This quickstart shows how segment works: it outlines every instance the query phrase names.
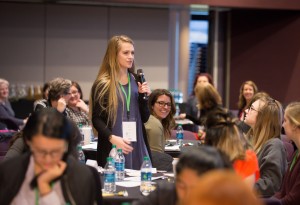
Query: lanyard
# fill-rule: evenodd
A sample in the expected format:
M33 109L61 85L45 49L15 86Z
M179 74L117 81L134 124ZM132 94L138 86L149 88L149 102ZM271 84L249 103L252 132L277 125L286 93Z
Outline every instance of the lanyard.
M299 154L299 150L297 150L294 157L290 167L290 172L291 172L297 160Z
M38 188L35 188L35 205L39 205L39 192ZM50 184L52 190L53 187L53 183Z
M125 91L123 85L122 87L121 83L119 83L121 87L121 89L125 96L126 100L127 116L128 120L130 116L130 107L131 93L131 89L130 76L128 72L128 97Z

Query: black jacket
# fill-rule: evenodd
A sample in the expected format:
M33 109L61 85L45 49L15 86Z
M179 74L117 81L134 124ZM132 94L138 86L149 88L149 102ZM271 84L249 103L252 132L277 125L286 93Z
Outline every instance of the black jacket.
M71 156L68 156L66 162L67 160L67 167L65 172L59 180L61 180L62 189L64 198L67 203L74 205L85 205L102 204L102 197L100 179L99 175L96 169L82 164ZM27 169L29 164L29 160L31 155L30 153L26 153L22 155L6 161L0 163L0 199L1 205L6 205L10 204L19 191L24 180Z

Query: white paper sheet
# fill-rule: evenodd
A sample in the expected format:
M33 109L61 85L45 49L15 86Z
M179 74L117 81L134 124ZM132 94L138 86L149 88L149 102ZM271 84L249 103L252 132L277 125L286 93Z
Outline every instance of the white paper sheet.
M87 145L82 146L83 149L86 150L97 150L97 142L93 142Z
M165 147L165 151L180 151L179 145L175 145L171 146L167 146Z

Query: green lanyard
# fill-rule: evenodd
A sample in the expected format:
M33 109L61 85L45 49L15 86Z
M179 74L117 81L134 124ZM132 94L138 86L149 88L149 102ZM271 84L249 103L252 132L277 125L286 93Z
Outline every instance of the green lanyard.
M128 72L128 97L125 91L123 85L122 87L121 83L119 83L121 87L121 89L125 96L126 100L127 116L128 120L130 116L130 107L131 93L131 89L130 76Z
M290 167L290 172L291 172L298 158L299 152L299 150L297 150L294 157Z
M39 205L39 192L38 188L35 188L35 205ZM53 183L50 184L52 190L53 187Z

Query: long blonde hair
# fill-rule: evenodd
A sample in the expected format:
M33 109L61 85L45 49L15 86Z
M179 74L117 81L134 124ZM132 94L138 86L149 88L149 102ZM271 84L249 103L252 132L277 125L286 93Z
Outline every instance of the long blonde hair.
M260 102L260 106L254 127L250 129L247 135L251 142L252 142L254 149L255 152L258 153L263 145L269 140L273 138L279 138L281 133L282 124L283 118L283 110L281 104L277 101L269 97L263 97L257 100L261 101Z
M121 43L129 43L133 45L135 44L129 37L124 35L114 36L109 40L106 52L101 65L100 69L93 86L94 88L94 98L92 91L91 93L90 102L91 100L90 107L91 113L93 112L92 108L94 103L99 103L102 111L106 112L108 117L107 122L112 121L112 125L114 125L116 121L117 116L118 100L118 92L122 99L122 103L124 103L123 96L120 89L118 76L119 78L120 69L117 57L119 52L121 48ZM132 68L129 68L129 71L133 72L135 68L134 62ZM107 101L105 100L108 96Z

